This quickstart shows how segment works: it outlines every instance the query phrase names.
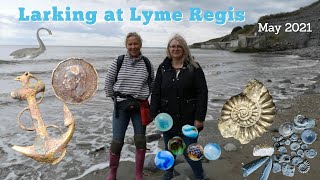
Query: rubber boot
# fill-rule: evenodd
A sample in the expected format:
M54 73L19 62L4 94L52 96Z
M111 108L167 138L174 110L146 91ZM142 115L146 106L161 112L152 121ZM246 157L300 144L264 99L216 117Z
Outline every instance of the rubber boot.
M120 155L112 154L114 153L110 152L110 156L109 169L109 173L106 180L115 180L116 178L117 173L117 169L119 165Z
M143 169L145 157L146 150L144 149L136 149L135 164L136 162L136 180L143 180Z

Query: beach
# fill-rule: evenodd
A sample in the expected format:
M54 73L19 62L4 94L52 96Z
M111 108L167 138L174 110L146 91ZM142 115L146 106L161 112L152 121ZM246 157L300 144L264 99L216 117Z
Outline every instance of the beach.
M111 98L106 98L104 90L104 80L107 68L117 55L122 54L126 49L118 47L51 47L39 58L32 60L12 60L5 56L21 46L0 46L0 63L2 68L0 72L0 111L2 124L0 128L0 173L0 179L10 180L21 179L88 179L92 178L105 179L108 165L110 143L112 138L112 118L113 106ZM270 137L274 134L266 133L260 138L253 141L246 145L241 145L238 141L231 138L227 139L223 138L217 128L217 122L223 105L230 97L240 93L248 82L252 79L257 79L265 85L271 94L278 109L272 129L279 126L278 122L282 113L292 110L290 121L298 114L291 101L303 94L313 95L320 92L317 86L320 64L320 60L291 55L234 53L226 51L192 49L193 54L199 62L205 74L209 92L208 109L205 124L205 129L200 133L199 142L203 147L209 142L216 142L223 148L225 144L232 143L237 147L237 151L227 152L223 150L222 155L218 161L204 161L204 167L209 177L219 179L219 176L229 176L241 178L241 165L258 158L252 156L253 147L261 142L266 141L273 143ZM15 100L9 97L11 91L21 87L21 84L13 79L27 71L33 74L46 84L46 90L44 99L40 106L41 115L47 125L56 124L63 128L63 103L54 94L51 83L51 73L58 63L70 57L80 57L84 59L95 67L99 76L98 90L92 99L81 105L68 105L75 118L76 124L75 132L68 146L67 153L64 159L56 165L51 165L40 163L22 155L10 148L14 145L31 145L35 140L35 132L27 132L19 129L16 119L19 112L27 106L27 102ZM129 124L121 157L121 166L119 170L119 179L134 179L134 168L135 148L133 140L133 127ZM162 61L165 52L163 48L145 48L143 52L152 62L156 69ZM164 147L162 139L154 138L148 145L147 157L149 159ZM159 179L164 172L153 168L153 170L145 172L145 179ZM177 173L183 174L188 166L183 162L185 158L179 157L179 163L176 167ZM26 127L32 127L30 113L25 112L21 120ZM152 123L147 129L148 136L158 133L155 127ZM55 137L59 137L61 133L51 128L48 133ZM316 103L305 102L311 108L319 109ZM270 174L270 179L276 176L285 177L278 174ZM250 178L260 175L255 172ZM307 113L303 115L317 117ZM317 98L312 98L316 102ZM315 166L311 163L311 168ZM286 99L290 102L286 103ZM179 176L183 179L187 178Z
M273 145L272 136L279 136L278 127L285 122L293 122L294 117L299 114L316 119L316 127L312 129L318 134L320 133L319 129L320 105L319 101L320 97L320 85L319 78L314 78L317 82L303 94L291 99L282 100L275 103L277 109L272 126L270 127L268 132L264 133L261 137L251 141L247 144L241 144L236 140L232 138L223 138L220 133L217 126L217 121L206 121L204 125L204 129L200 134L198 142L203 146L211 142L219 144L222 149L222 153L219 159L214 161L203 160L203 166L208 178L212 180L235 180L244 179L251 180L258 179L263 169L264 165L247 177L242 177L242 166L254 160L260 158L252 155L254 146L261 144ZM316 180L320 178L318 171L318 167L320 166L320 160L319 155L314 158L309 160L311 167L309 172L305 174L300 173L296 169L293 177L284 176L281 172L275 173L271 172L268 179L273 180L285 179L296 180L306 179L311 180ZM128 180L135 179L135 169L134 162L125 161L120 163L118 170L118 180ZM176 177L173 179L194 179L192 172L187 163L181 161L185 158L179 157L179 163L175 168L175 172L179 171L180 174L176 173ZM95 171L79 179L82 180L102 180L106 178L108 169L100 169L102 170ZM144 172L146 180L155 180L160 179L164 171L158 170L153 172L146 170ZM228 152L223 149L224 145L228 143L233 143L237 148L237 150ZM308 147L318 150L320 149L319 140L316 141ZM162 141L164 140L160 139L159 148L165 148ZM218 119L218 117L214 117L214 119Z

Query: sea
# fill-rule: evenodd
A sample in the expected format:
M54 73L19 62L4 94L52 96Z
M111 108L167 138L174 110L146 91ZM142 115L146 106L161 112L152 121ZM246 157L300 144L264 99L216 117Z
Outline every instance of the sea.
M6 180L17 179L79 179L89 173L108 166L108 152L112 136L112 120L113 104L111 99L105 96L104 87L104 81L108 67L113 60L119 55L126 53L126 49L122 47L88 47L48 46L46 51L35 59L14 59L9 56L11 52L29 46L0 46L0 152L0 179ZM15 77L19 76L28 71L45 83L46 89L43 101L39 105L41 116L46 125L59 125L64 131L63 118L63 102L56 97L52 88L51 81L52 72L58 63L71 57L82 58L93 65L97 71L99 79L98 89L92 99L80 105L68 105L76 121L76 128L73 136L67 147L67 154L61 162L55 165L40 163L17 152L12 149L13 145L25 146L34 144L35 132L25 131L20 129L17 122L17 117L20 111L29 105L25 101L15 100L10 97L10 92L21 87L21 82L15 81ZM251 79L257 79L265 85L274 99L275 105L279 100L294 98L305 91L315 83L314 77L319 77L320 61L291 55L262 54L258 53L250 54L225 51L202 49L191 49L192 54L204 70L209 92L208 107L206 121L217 121L220 115L223 104L231 97L240 93ZM121 161L134 161L133 128L131 122L126 133L125 143L121 156ZM149 58L156 70L166 55L165 48L158 48L144 47L141 52ZM150 151L146 154L153 154L162 149L157 140L147 144ZM21 122L24 126L32 127L30 113L27 111L22 114ZM50 136L59 138L60 132L53 128L48 128ZM147 134L153 134L158 132L152 122L147 129Z

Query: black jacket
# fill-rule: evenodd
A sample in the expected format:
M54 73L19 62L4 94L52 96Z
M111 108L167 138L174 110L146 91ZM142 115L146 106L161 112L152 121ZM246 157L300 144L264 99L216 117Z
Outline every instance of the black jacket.
M170 59L166 58L159 66L157 72L154 86L151 97L151 117L154 118L158 114L163 112L171 115L173 119L173 128L169 131L181 131L182 126L187 124L194 125L194 120L204 121L206 116L208 99L208 91L205 77L203 71L200 66L196 69L195 66L191 72L187 67L187 64L185 63L179 73L178 78L176 76L176 70L172 67Z

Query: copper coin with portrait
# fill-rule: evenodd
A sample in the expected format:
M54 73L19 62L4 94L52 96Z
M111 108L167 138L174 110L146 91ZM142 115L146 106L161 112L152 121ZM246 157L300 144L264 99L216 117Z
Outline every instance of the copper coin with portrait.
M66 103L73 104L80 104L90 99L95 93L97 89L98 83L98 76L96 71L94 67L83 59L74 58L70 58L59 63L52 73L52 85L56 96L60 99Z

